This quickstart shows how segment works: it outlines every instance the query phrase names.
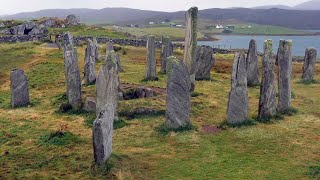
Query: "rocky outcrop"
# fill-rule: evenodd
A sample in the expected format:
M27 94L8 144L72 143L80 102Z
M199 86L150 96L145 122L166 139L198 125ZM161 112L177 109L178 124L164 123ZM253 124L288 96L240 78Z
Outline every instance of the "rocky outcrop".
M11 27L10 29L3 30L2 32L3 34L12 35L33 35L44 34L48 33L48 32L47 28L43 27L42 27L34 22L30 21L26 22L23 23L23 24Z
M191 100L190 93L191 83L188 68L183 62L172 56L167 59L167 85L166 108L166 126L170 128L175 129L182 128L190 125L190 120Z
M268 40L264 42L264 55L262 61L263 65L262 80L260 88L259 109L259 113L258 117L262 120L267 120L276 115L276 86L274 68L275 60L274 62L273 55L272 40Z
M15 69L11 71L11 76L10 81L11 79L11 104L13 108L25 106L29 104L29 95L28 80L24 73L24 71L19 69Z
M240 124L247 120L248 116L248 97L247 82L246 61L245 53L244 52L240 52L235 54L234 62L233 67L231 83L231 90L229 94L229 97L227 113L227 119L228 123L233 125Z
M73 15L68 15L66 18L65 22L67 27L74 26L76 26L80 24L80 17L77 16L72 14Z

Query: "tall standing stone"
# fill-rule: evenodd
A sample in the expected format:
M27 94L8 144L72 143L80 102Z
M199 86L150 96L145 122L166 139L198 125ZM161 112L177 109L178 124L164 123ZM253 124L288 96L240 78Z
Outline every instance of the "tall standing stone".
M176 129L190 125L190 111L191 107L190 92L191 83L189 74L187 66L183 62L172 56L167 59L167 82L166 113L166 126L170 128Z
M227 113L227 120L229 124L234 124L232 125L240 124L247 120L248 114L248 97L247 82L246 61L245 52L235 53L235 55L233 67L231 83L231 90L229 94L229 97Z
M109 52L114 51L114 48L112 42L107 42L106 45L106 53Z
M304 63L303 67L303 71L302 80L305 81L309 81L313 80L314 75L315 67L317 56L317 52L315 48L307 48L305 52Z
M116 59L117 57L116 53L112 52L108 52L105 60L99 72L96 82L96 98L97 96L96 113L97 117L93 124L93 140L94 158L96 163L100 165L110 158L112 151L113 122L114 122L118 104L118 89L119 85L118 70Z
M75 109L77 109L81 108L82 104L81 93L81 82L80 73L78 65L78 59L77 50L74 46L73 43L73 39L72 35L68 32L63 36L64 42L64 59L65 71L67 88L67 92L66 92L68 99L69 104Z
M99 45L96 37L93 37L93 42L95 46L95 61L97 62L99 59Z
M260 88L259 109L259 115L258 115L260 119L268 119L276 115L276 85L275 81L274 64L273 55L272 40L266 40L264 43L264 53L262 62L263 64L262 80Z
M257 48L256 41L252 39L250 42L249 47L248 53L247 56L247 80L248 86L255 86L259 84L259 78L258 61Z
M29 105L29 95L28 80L24 73L24 71L19 69L15 69L11 71L11 104L13 108Z
M114 111L116 112L118 101L118 96L119 80L117 62L117 57L116 53L112 52L108 52L105 61L102 66L99 72L96 82L96 94L97 98L96 111L97 116L105 106L110 104L114 107Z
M96 77L96 68L95 70L96 62L96 53L97 47L95 43L93 43L89 38L87 41L87 47L85 51L85 55L84 72L84 80L86 85L89 85L95 83Z
M185 36L185 41L184 46L185 44L184 51L184 61L188 68L188 69L190 76L191 83L191 87L190 91L194 91L195 85L195 78L196 62L196 58L197 38L197 34L198 8L196 7L192 7L186 12L185 17L186 23Z
M278 94L279 92L278 101L278 111L281 112L285 112L290 109L291 105L291 85L292 65L292 41L282 40L280 40L279 45L278 56L277 54L278 66L279 70L278 71Z
M156 53L155 40L155 36L151 35L152 36L149 36L147 43L147 56L146 61L147 59L146 68L145 79L148 80L156 80Z
M197 49L196 62L196 66L195 79L198 80L210 80L210 73L214 63L213 53L213 49L211 47L207 46L198 46Z
M173 55L173 45L169 37L167 36L163 36L162 39L161 57L161 68L160 72L162 73L166 73L166 70L167 58Z
M112 145L113 131L114 113L114 109L111 104L108 104L101 110L97 116L97 117L93 124L93 134L92 132L93 141L94 159L96 164L101 165L103 165L110 157L112 153Z

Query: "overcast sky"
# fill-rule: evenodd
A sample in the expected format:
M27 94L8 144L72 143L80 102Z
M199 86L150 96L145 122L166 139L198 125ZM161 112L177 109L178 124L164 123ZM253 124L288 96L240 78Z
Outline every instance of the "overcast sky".
M236 7L251 7L265 5L271 5L280 4L292 6L309 0L0 0L0 14L12 14L22 12L37 11L35 10L61 8L65 9L70 8L88 8L101 9L107 7L125 7L141 9L149 10L166 11L174 11L185 10L191 6L197 6L201 9L215 8Z

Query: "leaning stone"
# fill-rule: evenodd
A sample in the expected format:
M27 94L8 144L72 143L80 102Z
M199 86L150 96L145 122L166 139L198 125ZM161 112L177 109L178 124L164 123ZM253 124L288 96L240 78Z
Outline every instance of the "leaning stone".
M246 62L246 58L244 52L239 52L241 53L236 53L235 56L233 67L231 85L231 90L229 94L229 97L227 113L227 119L228 123L233 125L240 124L247 120L248 114L248 98L247 81Z
M278 94L279 92L278 101L278 111L281 112L285 112L290 109L291 105L291 85L292 65L292 41L282 40L280 40L279 44L279 48L277 57L278 61L278 69L279 67L278 74Z
M147 57L146 70L145 79L148 80L156 80L156 53L155 40L155 36L149 36L147 44Z
M185 15L186 24L185 35L186 36L184 46L185 44L184 53L184 63L187 65L190 77L191 83L191 87L190 91L194 91L195 86L195 82L196 58L197 38L198 9L197 7L193 7L187 11Z
M256 41L252 39L250 42L249 47L248 53L247 56L247 74L248 86L255 86L259 85L259 78L258 61L257 48Z
M118 100L119 82L118 69L116 61L116 53L110 51L107 55L106 59L101 68L98 75L96 82L97 105L96 112L97 115L101 112L106 105L112 105L115 113L117 112ZM117 114L115 114L115 119L117 119Z
M96 79L96 67L95 69L96 63L96 52L97 48L96 44L94 44L89 38L87 41L87 47L85 51L85 55L84 70L84 81L86 85L89 85L94 83Z
M167 59L167 71L166 69L168 80L167 78L167 82L166 113L166 126L170 128L176 129L190 125L190 118L191 100L190 93L191 83L188 68L183 62L172 56Z
M93 97L87 97L86 101L85 101L83 109L87 112L95 112L96 110L96 99Z
M161 58L161 68L160 72L162 73L166 73L166 70L167 58L173 55L173 45L169 37L168 36L164 36L162 37L162 41Z
M15 69L11 71L11 104L13 108L25 106L29 104L29 95L28 80L24 73L24 71L19 69Z
M315 66L317 58L317 50L314 48L307 48L305 52L304 63L303 67L303 71L302 80L305 81L309 81L313 80L315 68Z
M276 85L275 81L274 64L273 55L272 40L268 40L264 42L264 53L262 61L263 65L262 80L260 88L259 109L259 118L263 120L264 119L268 119L276 115Z
M112 152L112 140L113 132L114 112L114 107L110 104L108 105L107 105L103 108L102 109L97 116L97 119L94 121L93 126L93 133L92 135L93 139L94 159L96 164L101 165L105 163L110 157Z
M75 109L77 109L81 108L82 104L81 94L81 82L80 73L78 65L78 59L77 50L73 45L73 40L72 36L69 32L64 35L64 56L65 72L67 88L67 95L69 104Z
M213 54L213 50L211 47L207 46L199 46L197 47L196 64L195 79L198 80L210 80L210 75L211 69L213 66L214 61Z

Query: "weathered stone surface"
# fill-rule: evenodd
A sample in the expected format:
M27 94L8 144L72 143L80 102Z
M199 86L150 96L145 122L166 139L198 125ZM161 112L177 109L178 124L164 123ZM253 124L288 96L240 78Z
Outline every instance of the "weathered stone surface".
M29 105L29 95L28 80L24 73L24 71L19 69L15 69L11 71L11 104L13 108Z
M96 78L96 68L95 70L96 62L96 53L97 48L96 44L95 44L89 39L88 38L87 47L85 51L85 55L84 70L84 81L86 85L92 84L95 82Z
M278 111L281 112L285 112L290 109L291 105L291 85L292 65L292 41L282 40L281 39L279 43L278 56L277 54L278 66L279 70L278 71L278 94L279 92L278 99Z
M161 68L160 72L162 73L166 73L166 70L167 58L173 55L173 45L169 37L167 36L163 36L162 39L161 56Z
M96 110L97 116L106 105L112 105L114 109L115 115L115 119L117 119L117 115L116 112L118 104L119 79L118 73L118 69L116 60L117 56L116 53L112 52L108 52L105 61L102 66L99 72L96 82L97 105L97 106Z
M307 48L305 52L304 63L303 67L303 71L302 80L307 81L313 80L315 70L315 66L317 58L317 50L314 48Z
M147 80L156 80L156 53L155 40L155 36L151 35L152 36L149 36L147 44L147 56L146 61L147 61L146 65L146 69L145 78Z
M191 84L191 91L194 91L195 83L196 58L197 38L198 11L198 7L193 7L187 11L185 15L186 24L185 35L186 35L185 39L184 58L183 62L187 65L190 76Z
M211 47L207 46L199 46L197 47L196 64L195 79L198 80L210 80L210 72L214 62L213 54L213 50Z
M190 125L190 118L191 100L190 93L191 83L188 69L184 62L179 60L172 56L167 59L167 86L166 109L166 126L170 128L176 129Z
M97 41L97 38L95 37L93 37L93 42L95 46L95 61L97 62L99 59L99 45Z
M112 140L113 132L114 112L115 108L111 105L109 104L102 108L102 109L97 116L97 119L94 121L93 126L93 136L92 134L93 140L94 158L96 164L101 165L105 163L110 157L112 152Z
M260 119L267 119L272 117L276 115L276 85L275 81L274 64L273 55L272 40L266 40L264 43L264 54L262 62L263 64L262 80L260 88L259 109L259 115L258 115Z
M229 94L229 97L227 113L227 120L229 124L240 124L246 120L247 120L248 114L248 97L247 82L246 61L245 53L243 52L235 53L231 83L231 90Z
M0 22L0 28L5 28L7 26L2 22Z
M69 15L67 16L65 22L67 27L68 26L75 26L80 24L80 17L77 16L72 14L73 15Z
M257 48L256 41L252 39L250 42L249 47L248 53L247 56L247 80L248 86L255 86L259 85L259 76L258 63L258 59Z
M88 112L96 112L96 101L95 97L87 97L87 99L85 101L83 109Z
M115 50L114 49L112 42L107 42L106 45L106 52L110 52Z
M77 109L81 108L82 104L81 93L81 82L80 73L78 65L78 59L77 50L73 45L73 39L72 35L68 32L69 33L64 34L64 58L65 72L67 88L67 95L69 104L75 109Z

